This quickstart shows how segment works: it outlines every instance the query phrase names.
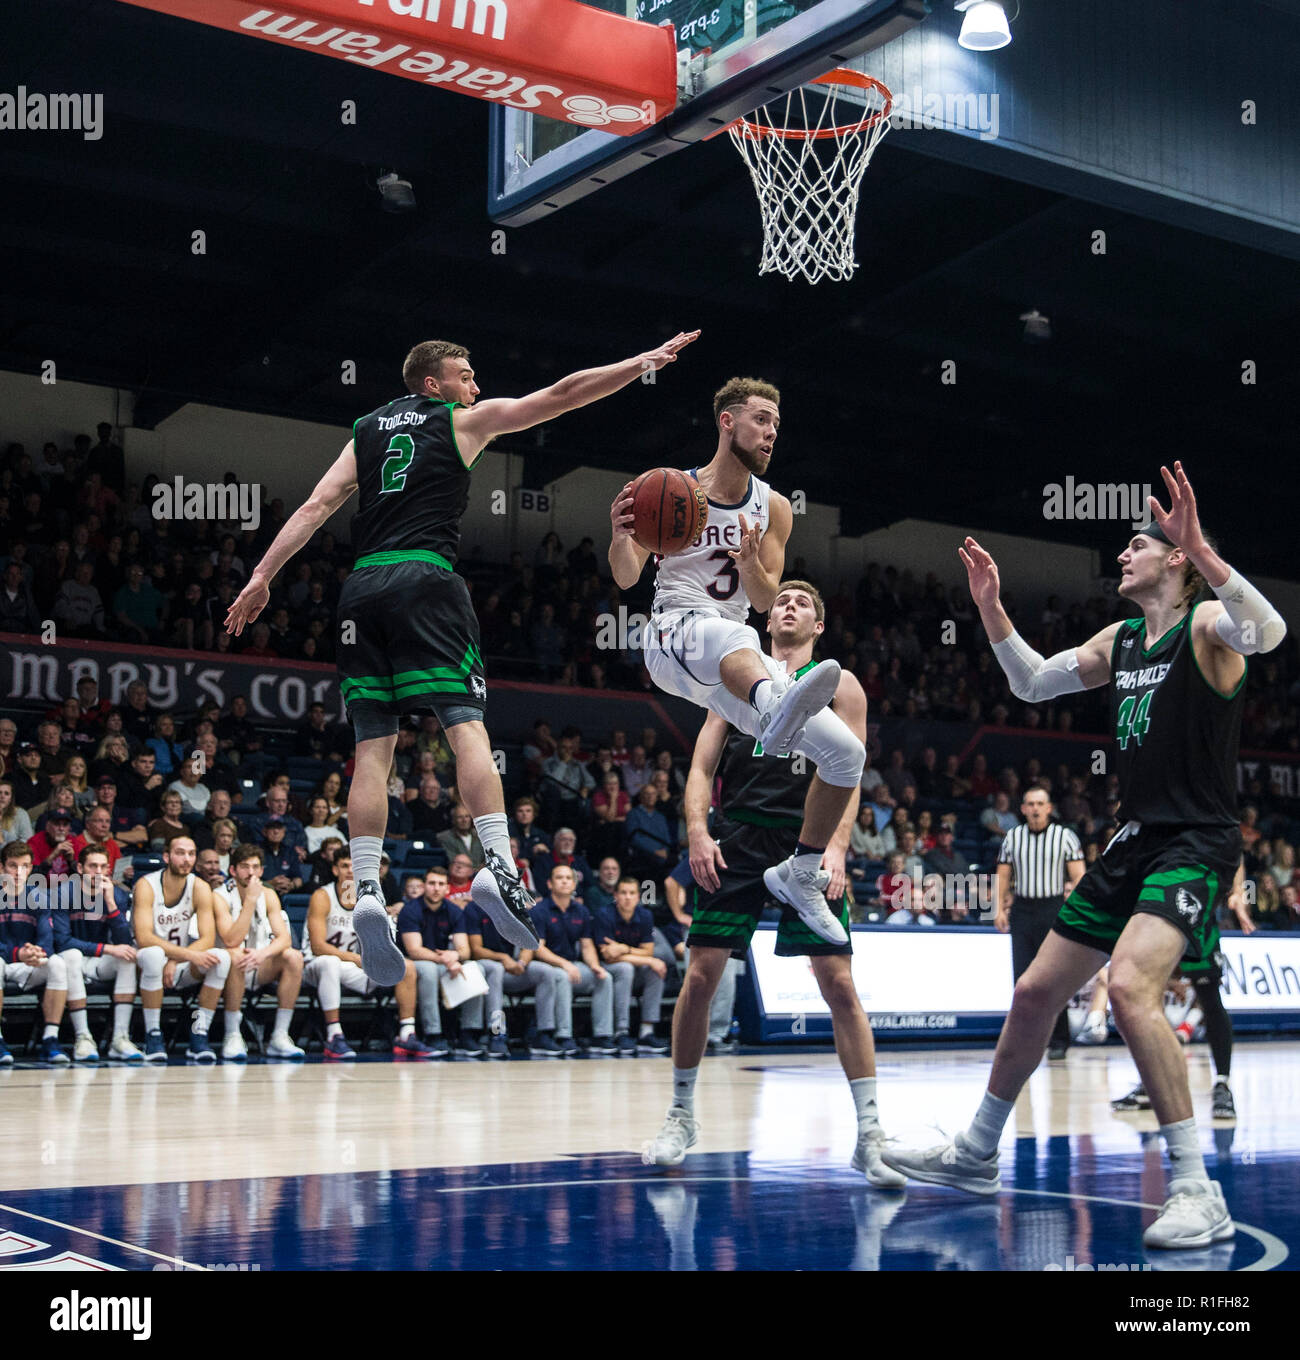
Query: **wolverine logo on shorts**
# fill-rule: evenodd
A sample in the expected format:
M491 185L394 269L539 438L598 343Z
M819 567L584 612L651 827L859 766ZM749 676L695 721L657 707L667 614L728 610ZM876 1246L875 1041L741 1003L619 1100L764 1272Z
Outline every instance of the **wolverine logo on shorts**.
M1175 897L1175 906L1180 915L1192 922L1196 922L1203 910L1203 906L1197 897L1184 888L1178 888Z

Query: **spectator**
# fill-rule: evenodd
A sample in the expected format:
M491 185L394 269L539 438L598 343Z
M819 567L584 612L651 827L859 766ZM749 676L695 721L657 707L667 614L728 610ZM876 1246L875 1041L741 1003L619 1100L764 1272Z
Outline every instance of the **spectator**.
M621 770L624 786L629 797L636 802L643 787L649 782L654 771L647 759L645 748L638 744L632 748L629 760L621 766Z
M421 777L417 797L408 804L411 815L413 835L427 839L435 839L451 828L451 804L444 796L440 783L434 774Z
M169 838L173 835L184 833L187 829L181 815L183 804L180 794L174 790L168 789L161 795L159 816L150 822L146 827L149 849L156 852L164 849Z
M99 804L110 811L110 830L114 838L123 849L134 846L142 850L146 847L148 838L145 822L148 818L146 810L122 804L116 781L103 777L97 782L96 791Z
M883 861L893 848L893 832L888 826L889 839L876 829L875 813L871 803L864 803L859 807L857 817L850 833L850 855L856 861ZM860 876L860 869L854 868L854 876Z
M927 872L941 875L945 885L944 906L950 909L953 905L952 885L959 878L963 879L971 869L970 861L957 853L954 847L954 834L951 825L942 824L938 830L935 847L923 858Z
M970 783L970 796L981 799L986 799L996 794L998 786L997 781L988 773L987 757L982 753L976 753L972 760Z
M657 806L657 793L650 784L641 789L640 798L627 817L627 849L630 865L638 866L635 871L658 879L666 872L670 855L675 845L667 820Z
M442 1036L440 984L444 976L458 977L471 954L462 911L447 901L448 876L445 870L435 866L426 872L422 897L402 905L397 924L398 936L404 952L414 964L417 977L418 1005L424 1040L429 1044L431 1057L446 1058L450 1051ZM485 1057L484 1046L463 1027L456 1051L467 1057ZM495 964L495 972L503 973L503 965ZM482 999L476 998L481 1019Z
M36 871L48 877L55 874L70 877L76 869L76 856L72 848L72 819L68 812L61 809L53 809L46 820L45 829L36 833L28 842Z
M306 846L307 856L315 856L323 842L327 837L339 835L337 829L328 822L329 803L322 795L315 795L310 798L308 805L308 820L303 829Z
M933 827L933 816L930 810L926 809L916 813L915 828L918 852L924 857L933 849L937 841L937 833Z
M302 884L301 862L295 852L286 845L286 826L283 818L275 815L268 817L262 829L261 847L263 852L263 865L264 881L282 897L299 889Z
M125 807L138 810L142 815L138 820L148 820L148 815L156 804L164 783L163 775L156 770L156 755L149 746L141 746L137 751L128 769L122 771L117 780L118 801Z
M338 724L330 723L323 703L317 700L309 706L306 723L299 728L295 740L295 754L333 763L342 763L347 757L351 743Z
M95 802L94 791L89 787L87 762L84 756L73 752L68 758L61 787L68 789L72 792L76 811L80 815Z
M53 602L52 613L55 620L64 633L77 638L102 638L105 634L105 614L103 600L94 583L94 566L89 560L75 563L72 576L62 581Z
M600 962L592 936L592 920L585 907L574 901L575 880L571 868L562 864L553 870L548 883L548 894L533 907L533 920L541 942L534 952L539 961L561 970L556 999L556 1031L552 1037L538 1026L538 1038L530 1051L541 1056L575 1056L579 1050L572 1036L572 995L592 995L592 1052L603 1054L617 1053L613 1037L613 978Z
M61 744L69 754L74 751L89 752L96 743L96 739L83 723L79 702L74 698L69 696L60 707L57 721L60 728L60 738ZM51 713L50 720L54 720Z
M559 827L553 836L553 849L551 855L539 857L537 868L540 877L548 881L552 870L557 865L566 865L572 869L576 881L575 893L579 900L585 903L584 886L592 881L594 876L585 858L576 853L576 834L570 827Z
M1277 838L1273 845L1273 861L1269 869L1280 890L1292 885L1297 881L1296 859L1294 847L1282 838Z
M600 861L596 877L585 885L583 901L588 910L596 917L602 910L613 910L615 893L621 871L619 862L616 858L609 856Z
M335 880L333 866L339 852L346 850L346 844L341 837L336 836L323 841L319 851L304 866L307 879L303 890L313 892L322 887L326 887ZM423 891L423 883L420 879L420 895Z
M41 757L40 770L50 781L53 786L61 783L66 767L67 753L63 747L61 726L57 722L46 720L39 724L37 730L37 744Z
M337 826L343 818L346 811L342 776L336 771L329 771L312 792L312 797L324 797L328 806L327 825Z
M12 841L30 842L35 833L28 812L15 801L15 785L11 777L0 778L0 846L6 845Z
M201 780L194 761L186 760L180 767L179 777L166 787L179 793L185 806L183 814L187 823L201 821L211 797L211 789Z
M111 834L112 815L108 807L96 803L85 818L82 834L72 837L71 846L79 861L84 849L89 846L103 851L108 856L110 877L116 882L133 871L123 862L120 874L119 864L122 860L121 848Z
M940 798L955 800L967 797L971 790L970 782L959 773L960 757L956 754L950 754L945 757L944 771L938 776L937 783Z
M535 865L540 857L550 853L550 835L536 824L537 804L531 796L525 796L517 799L514 806L515 822L512 834L518 841L521 855Z
M133 561L127 569L126 581L115 593L112 604L115 619L127 640L145 644L161 641L161 625L166 603L165 599L145 576L142 564Z
M17 769L8 775L13 791L14 801L22 808L29 809L45 803L48 799L51 786L49 777L42 772L42 758L40 749L35 744L28 742L18 746Z
M594 918L593 935L600 956L614 977L615 1045L621 1057L639 1051L661 1056L670 1051L667 1041L655 1035L655 1027L659 1021L667 964L654 954L654 921L651 911L640 904L640 885L635 877L624 875L617 881L614 907L600 912ZM634 1041L630 1034L630 997L633 993L641 997L639 1037Z
M611 734L610 750L611 760L621 771L631 759L631 753L627 748L625 731L621 729L615 729Z
M522 882L529 893L536 896L537 890L530 861L522 856L517 838L510 837L510 842L511 857Z
M592 797L593 824L590 836L592 854L616 854L621 851L626 831L626 818L632 807L632 801L629 796L621 787L618 774L612 770L603 776L602 785Z
M686 781L680 769L674 764L671 752L666 747L656 753L653 763L656 774L666 773L668 790L672 798L679 803L685 791Z
M12 769L15 765L18 742L18 728L11 718L0 718L0 774Z
M903 831L899 837L899 848L904 856L904 870L915 885L922 882L925 871L924 863L918 851L916 832L909 827Z
M163 776L175 775L187 754L183 744L176 739L175 721L171 714L161 713L155 720L153 733L146 743L155 756L155 769Z
M217 854L219 867L223 873L229 874L232 855L238 844L238 830L234 821L228 818L217 819L212 828L213 844L212 848Z
M1010 809L1010 802L1008 794L999 789L994 795L992 806L985 809L980 818L981 825L990 835L1000 840L1018 824L1016 816Z
M108 777L116 783L118 776L129 767L129 748L126 737L119 732L107 732L96 749L95 757L90 766L91 781L97 783L100 778ZM109 716L111 721L120 725L120 716L115 712Z
M229 713L219 717L214 727L214 731L219 749L225 758L233 763L242 763L247 757L262 752L263 742L249 717L249 707L247 699L240 694L232 697Z
M587 819L586 799L594 786L594 781L589 771L575 757L576 739L567 732L561 736L556 754L542 761L541 802L547 812L547 819L553 825L561 821L573 821L585 826Z
M108 422L102 422L97 426L98 442L89 450L83 472L88 476L98 476L103 486L120 497L125 492L125 461L123 449L111 440L112 428Z
M455 759L448 740L443 732L436 716L427 714L421 717L419 731L416 738L415 749L416 758L427 754L433 756L433 770L442 781L454 781Z
M31 589L24 579L22 568L18 563L11 561L4 571L3 580L0 584L0 633L35 634L40 631L40 618Z
M450 902L462 910L466 910L472 901L471 890L472 880L475 873L470 858L467 854L461 853L452 857L448 869L448 884L447 895Z
M472 869L476 872L485 862L483 848L474 827L470 810L462 803L458 803L451 809L451 828L437 836L437 842L447 855L449 863L458 855L466 855L470 860Z

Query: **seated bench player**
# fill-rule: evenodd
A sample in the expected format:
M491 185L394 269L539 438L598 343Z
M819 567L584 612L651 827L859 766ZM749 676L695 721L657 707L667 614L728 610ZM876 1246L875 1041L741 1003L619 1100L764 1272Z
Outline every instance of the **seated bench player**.
M620 1056L638 1051L661 1056L669 1052L669 1042L656 1036L655 1027L659 1021L667 969L665 961L655 956L654 923L651 911L640 904L640 882L633 875L623 875L618 880L613 907L595 913L592 932L600 957L614 975L615 1034ZM633 1041L630 1032L630 998L633 993L641 998L639 1038Z
M502 937L485 911L471 903L463 913L471 957L484 967L489 985L486 1001L488 1020L487 1058L509 1058L502 994L520 995L532 993L534 997L535 1026L539 1035L549 1038L551 1056L559 1052L554 1039L556 1020L556 993L559 982L559 970L536 959L534 950L520 950ZM487 971L492 962L501 966L500 975Z
M458 977L470 955L462 910L447 899L448 875L445 869L435 866L425 872L422 895L402 905L397 922L399 944L416 969L421 1027L432 1057L446 1058L449 1050L442 1033L440 984L443 976ZM465 1056L484 1057L484 1047L463 1029L456 1051ZM478 1002L481 1028L481 998L474 998ZM475 1003L466 1001L465 1008Z
M10 841L0 852L3 873L0 879L0 1007L5 986L24 991L45 987L42 1003L44 1030L40 1051L41 1061L66 1066L70 1060L57 1041L67 998L67 965L54 949L50 915L44 889L28 885L34 858L26 841ZM12 1065L14 1059L0 1037L0 1066Z
M289 1028L302 983L304 962L302 953L293 947L291 932L277 893L263 884L261 852L255 844L237 846L231 856L231 877L212 891L217 934L230 953L232 964L224 995L226 1028L222 1052L223 1060L244 1061L248 1050L241 1032L242 1007L246 991L251 985L254 995L265 987L278 992L275 1026L265 1052L270 1058L302 1059L306 1052L291 1040Z
M352 916L355 903L355 885L350 851L343 849L336 855L332 866L334 881L315 891L311 896L301 945L304 958L303 982L316 988L327 1026L324 1053L325 1060L348 1060L356 1058L356 1052L346 1043L339 1018L342 988L361 996L373 996L380 988L364 973ZM399 1015L399 1034L391 1049L396 1057L423 1059L432 1056L432 1050L422 1043L415 1034L417 976L414 964L408 961L405 974L393 989Z
M592 918L583 905L575 899L576 882L572 867L557 864L551 871L548 881L548 895L537 902L531 914L541 942L534 952L537 959L559 970L556 998L556 1032L553 1040L541 1035L532 1051L551 1056L573 1057L580 1051L572 1036L572 1000L574 993L591 995L593 1040L589 1052L606 1056L617 1052L613 1035L613 977L602 965L592 937Z
M183 991L200 988L193 1016L187 1060L206 1065L217 1060L208 1040L209 1028L230 971L230 954L217 944L211 889L194 871L197 854L193 838L187 832L171 835L163 852L164 867L142 877L133 892L133 923L146 1035L145 1062L161 1064L168 1060L161 1028L161 1010L164 990Z
M130 900L125 890L112 884L108 856L102 848L86 844L77 857L79 877L61 885L52 917L54 948L68 968L68 1008L75 1030L74 1061L97 1062L98 1052L85 1021L86 983L112 983L113 1025L108 1060L141 1063L143 1054L128 1036L137 987L137 954L131 929Z

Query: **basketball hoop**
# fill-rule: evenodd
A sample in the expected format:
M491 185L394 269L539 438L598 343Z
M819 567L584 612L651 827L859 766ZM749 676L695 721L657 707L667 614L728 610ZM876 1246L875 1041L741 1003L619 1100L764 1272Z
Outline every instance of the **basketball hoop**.
M763 225L764 241L759 273L777 272L792 280L800 276L814 284L824 278L847 281L858 267L854 255L855 220L862 177L889 124L893 95L881 81L849 68L837 68L811 82L830 89L818 108L809 108L809 87L800 87L728 126L730 136L749 169L757 193ZM859 112L843 91L848 88L867 101L859 116L840 122L849 111Z

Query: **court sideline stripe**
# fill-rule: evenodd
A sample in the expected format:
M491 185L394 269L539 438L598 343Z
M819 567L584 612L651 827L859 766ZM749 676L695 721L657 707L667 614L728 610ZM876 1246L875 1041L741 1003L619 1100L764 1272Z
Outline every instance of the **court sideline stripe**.
M206 1272L207 1268L193 1263L97 1233L4 1204L0 1204L0 1212L7 1212L129 1250L134 1251L188 1269Z

